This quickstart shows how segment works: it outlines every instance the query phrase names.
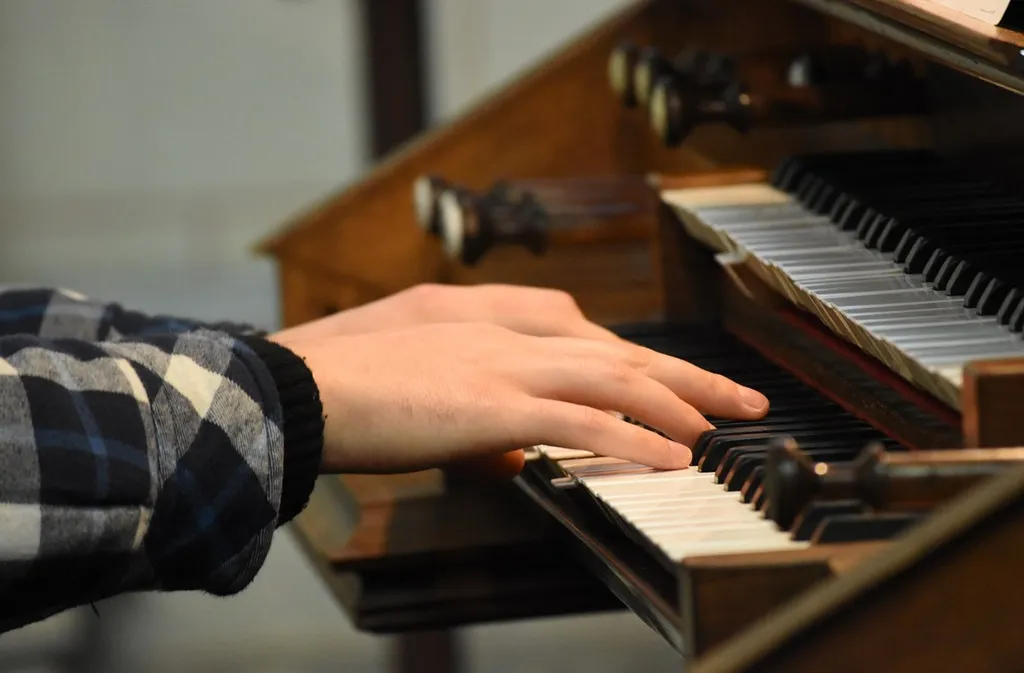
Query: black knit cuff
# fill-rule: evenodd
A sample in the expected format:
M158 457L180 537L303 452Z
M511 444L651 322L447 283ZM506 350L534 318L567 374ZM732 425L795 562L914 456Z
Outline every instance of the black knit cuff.
M283 412L284 456L283 486L277 525L283 525L299 514L307 504L321 467L324 436L324 416L318 388L312 374L302 359L286 348L268 340L251 336L239 337L260 357L268 368L277 388Z

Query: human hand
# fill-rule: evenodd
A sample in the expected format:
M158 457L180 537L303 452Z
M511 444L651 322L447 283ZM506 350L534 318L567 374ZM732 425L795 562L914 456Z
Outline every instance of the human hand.
M376 301L279 332L278 339L291 342L337 335L366 333L430 323L487 323L502 326L519 333L536 336L570 336L612 341L620 340L612 332L586 319L570 294L558 290L501 284L487 284L472 286L421 284Z
M318 385L326 417L323 470L327 472L404 472L501 455L541 443L590 451L663 469L688 467L693 443L710 425L701 413L736 419L757 419L768 410L764 396L675 358L623 341L603 341L574 337L543 338L523 335L495 325L473 323L415 326L366 335L347 335L282 343L305 359ZM616 409L666 433L672 441L606 413L602 409Z

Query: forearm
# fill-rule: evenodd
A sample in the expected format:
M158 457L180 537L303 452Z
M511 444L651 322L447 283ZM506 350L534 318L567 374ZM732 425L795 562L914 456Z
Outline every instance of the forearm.
M323 433L322 411L313 379L301 360L284 349L257 338L237 339L220 332L200 331L183 334L163 334L101 343L22 336L0 338L0 553L0 630L7 630L68 608L128 591L197 589L220 595L235 593L251 582L267 555L273 531L304 507L320 465Z
M181 333L201 329L217 330L237 336L258 335L259 331L251 326L226 322L206 323L191 319L166 316L153 316L125 308L115 303L98 301L69 290L25 285L0 285L0 335L30 334L50 339L67 338L99 341L128 336L141 336L149 334Z

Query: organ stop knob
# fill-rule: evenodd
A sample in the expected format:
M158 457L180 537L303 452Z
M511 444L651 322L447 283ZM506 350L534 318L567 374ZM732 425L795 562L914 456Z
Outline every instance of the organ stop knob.
M767 516L784 528L790 527L812 502L860 501L865 507L882 512L911 512L928 511L950 500L978 482L1018 465L1024 464L1024 448L923 451L892 453L876 442L867 445L853 461L833 463L817 462L804 453L796 441L789 439L772 445L766 461Z
M671 76L661 78L654 86L649 107L650 122L654 131L664 144L671 147L680 145L698 125L711 123L725 123L742 132L750 129L751 98L741 83L721 84L703 84L688 79Z
M545 225L548 215L533 196L527 193L514 193L504 185L500 185L484 196L477 196L465 190L449 189L440 196L441 232L445 250L449 257L470 266L478 263L485 253L497 244L521 244L536 255L542 253L546 247Z
M557 245L616 240L634 240L646 233L648 221L656 211L658 200L646 176L623 175L500 180L485 192L477 192L435 176L423 176L414 183L413 194L418 224L426 232L441 239L447 256L466 265L475 265L492 249L498 246L519 245L536 254L545 253L553 236Z
M635 94L634 81L634 74L639 58L639 48L631 43L624 43L615 48L611 53L608 62L608 77L611 88L626 108L635 108L638 102Z
M441 217L439 207L439 197L447 190L451 188L451 184L442 178L430 175L426 175L415 179L413 186L413 200L417 223L420 228L433 235L439 236L441 232Z
M918 114L926 110L926 94L924 84L908 63L891 61L882 55L869 53L855 47L836 46L823 49L798 52L774 51L735 58L692 50L670 62L659 56L640 56L633 77L638 99L645 103L652 128L665 145L678 146L701 124L725 124L743 133L755 126L782 127L889 115Z

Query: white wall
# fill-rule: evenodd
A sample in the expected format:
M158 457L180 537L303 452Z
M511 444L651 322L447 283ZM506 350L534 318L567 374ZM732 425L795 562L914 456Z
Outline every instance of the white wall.
M362 171L366 137L362 91L361 36L356 0L0 0L0 265L0 281L38 281L77 287L88 293L155 310L212 318L222 316L272 326L278 317L273 270L268 261L253 261L248 246L306 204L356 177ZM186 287L189 280L202 280L206 291L197 294Z
M507 77L542 60L545 55L611 12L630 4L633 0L425 0L428 6L428 30L432 51L431 57L432 91L435 119L446 120L503 82Z
M360 35L355 2L348 0L0 0L0 192L17 195L176 189L190 190L289 183L320 183L346 180L360 169L365 125L361 103Z

